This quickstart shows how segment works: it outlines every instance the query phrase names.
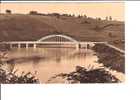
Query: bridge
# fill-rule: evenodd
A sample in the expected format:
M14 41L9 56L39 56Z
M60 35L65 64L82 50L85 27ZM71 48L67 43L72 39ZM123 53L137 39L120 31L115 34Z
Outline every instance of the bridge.
M50 35L46 35L48 36L43 37L40 39L36 41L15 41L1 42L0 44L6 44L10 46L10 48L16 47L18 48L22 48L23 44L25 48L33 47L34 49L38 47L38 45L58 45L62 47L65 45L65 46L74 47L77 49L82 48L88 48L94 45L94 44L101 43L107 43L105 42L89 42L83 41L85 42L78 41L75 39L69 36L58 34L54 34Z
M89 42L83 41L85 42L81 41L78 41L75 39L71 37L66 35L56 34L51 34L53 35L48 35L39 39L40 40L34 41L12 41L4 42L0 42L0 44L6 44L10 46L10 48L16 47L17 48L22 48L23 44L24 46L24 47L28 49L29 47L33 47L35 49L40 45L50 45L48 46L53 45L63 47L67 46L68 47L75 47L78 51L80 48L84 48L89 49L89 48L94 46L96 44L104 44L111 48L112 48L122 53L124 53L124 50L122 50L114 46L109 44L106 42L91 42L87 41Z

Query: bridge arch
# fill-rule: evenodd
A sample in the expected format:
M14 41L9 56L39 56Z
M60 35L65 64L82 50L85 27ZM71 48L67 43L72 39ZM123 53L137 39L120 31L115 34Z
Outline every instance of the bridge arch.
M58 37L66 39L72 42L79 42L77 40L71 37L66 35L56 34L50 34L52 35L48 35L39 39L38 42L41 42L47 39L49 39L54 37Z

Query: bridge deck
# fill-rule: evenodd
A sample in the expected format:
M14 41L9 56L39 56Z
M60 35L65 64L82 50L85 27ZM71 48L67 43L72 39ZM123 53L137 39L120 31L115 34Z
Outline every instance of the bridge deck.
M112 48L124 54L125 52L125 51L118 48L110 44L107 43L109 42L85 42L87 41L83 42L49 42L35 41L10 41L8 42L0 42L0 44L84 44L82 45L87 44L104 44L111 48Z
M7 42L0 42L0 44L5 44L3 43L10 44L95 44L104 43L108 43L106 42L46 42L32 41L11 41Z

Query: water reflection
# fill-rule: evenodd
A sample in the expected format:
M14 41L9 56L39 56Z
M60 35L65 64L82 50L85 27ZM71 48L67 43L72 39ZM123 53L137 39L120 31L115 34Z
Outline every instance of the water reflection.
M85 49L76 50L73 48L41 48L35 49L29 48L28 50L24 48L20 49L14 49L9 52L9 59L12 59L13 63L14 61L15 66L14 70L18 69L18 74L20 74L23 72L21 71L28 72L37 72L37 76L41 82L45 82L51 77L57 74L62 73L66 73L71 72L75 70L75 66L80 65L78 66L83 66L87 67L90 65L98 65L97 60L98 60L96 56L94 51Z

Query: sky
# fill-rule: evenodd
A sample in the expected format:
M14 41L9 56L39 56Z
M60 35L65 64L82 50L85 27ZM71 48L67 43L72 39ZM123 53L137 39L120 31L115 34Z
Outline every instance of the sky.
M13 13L23 13L25 14L32 10L35 11L37 11L41 13L59 13L63 14L63 13L79 15L80 14L84 15L85 14L89 17L94 17L92 18L98 17L105 18L107 16L111 16L116 20L124 21L124 8L125 4L122 2L114 2L114 3L109 2L103 3L105 2L98 2L80 3L77 2L73 3L70 2L66 3L59 2L55 3L51 2L51 3L46 2L41 3L37 2L31 3L32 2L24 3L18 3L12 2L14 3L2 3L0 4L1 8L0 9L3 14L7 8L8 9L12 10Z

